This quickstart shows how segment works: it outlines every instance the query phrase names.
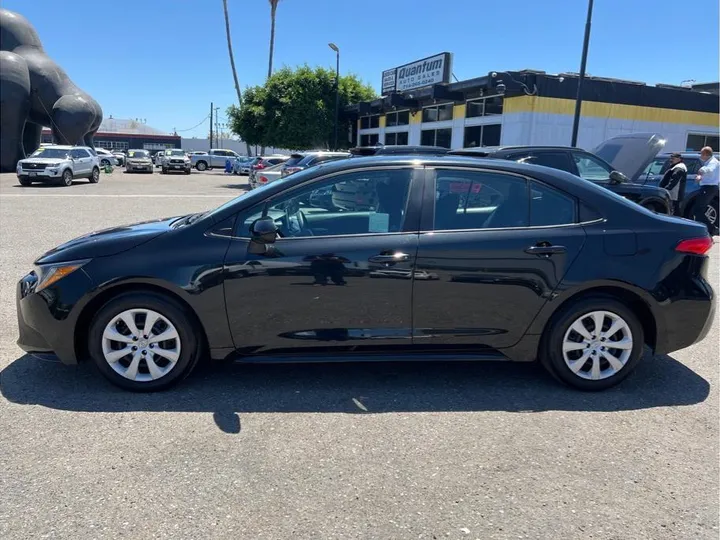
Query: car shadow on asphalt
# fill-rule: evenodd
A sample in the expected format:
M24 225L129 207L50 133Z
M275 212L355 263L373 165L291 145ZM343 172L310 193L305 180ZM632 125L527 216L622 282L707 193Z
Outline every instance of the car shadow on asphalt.
M515 364L507 362L443 362L275 364L220 364L202 368L170 391L148 394L134 394L116 388L105 381L88 362L74 367L25 354L0 372L0 392L11 403L38 405L61 410L85 412L122 412L145 411L210 412L220 430L231 433L240 432L240 413L339 413L362 414L401 412L501 411L512 412L575 411L617 411L698 404L705 400L710 392L709 382L670 356L646 357L631 376L617 387L597 394L575 391L556 382L537 364Z
M227 184L220 186L223 188L233 189L237 189L241 190L248 191L250 187L248 183L241 183L237 184Z

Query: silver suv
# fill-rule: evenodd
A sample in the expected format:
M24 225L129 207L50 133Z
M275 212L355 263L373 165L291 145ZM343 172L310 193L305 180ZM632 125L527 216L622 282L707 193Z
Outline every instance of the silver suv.
M91 147L79 146L48 145L38 149L29 157L18 162L16 171L19 182L22 186L30 186L33 182L56 183L67 186L71 186L75 178L88 178L91 183L97 183L100 178L99 158Z
M192 165L190 159L183 149L169 149L164 151L164 154L161 158L162 175L172 171L183 172L187 175L191 174Z

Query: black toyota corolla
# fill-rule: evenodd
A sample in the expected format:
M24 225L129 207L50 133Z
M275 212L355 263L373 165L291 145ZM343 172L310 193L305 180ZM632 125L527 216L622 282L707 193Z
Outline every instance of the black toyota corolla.
M250 361L486 360L539 361L559 380L582 390L603 390L623 380L641 359L645 345L659 355L684 348L706 337L714 310L714 294L704 275L712 242L702 225L679 218L657 215L609 191L560 170L505 161L449 156L395 156L351 159L318 166L245 194L210 212L114 228L75 239L45 254L18 284L19 345L28 352L53 352L67 365L89 358L111 382L130 390L160 390L179 382L200 362L223 358Z

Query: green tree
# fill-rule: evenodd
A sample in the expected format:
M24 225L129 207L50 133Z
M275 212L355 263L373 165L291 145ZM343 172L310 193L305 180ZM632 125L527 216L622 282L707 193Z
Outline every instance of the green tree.
M313 69L306 65L296 69L284 68L274 73L263 86L246 88L240 107L231 106L227 112L232 130L249 144L301 150L310 149L329 148L333 140L335 101L335 72L321 67ZM354 75L340 76L340 105L339 142L341 147L348 147L346 134L351 127L351 120L342 112L348 104L375 99L376 95L371 87L363 83Z

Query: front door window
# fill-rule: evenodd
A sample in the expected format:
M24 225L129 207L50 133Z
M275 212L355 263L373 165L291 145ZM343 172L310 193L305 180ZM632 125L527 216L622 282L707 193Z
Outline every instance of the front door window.
M268 204L261 204L242 216L238 221L237 236L248 238L251 224L264 215L273 217L278 224L283 238L294 238L318 236L331 236L402 232L406 213L406 204L411 178L411 169L393 169L389 170L371 170L344 174L294 190L286 195L280 195Z

